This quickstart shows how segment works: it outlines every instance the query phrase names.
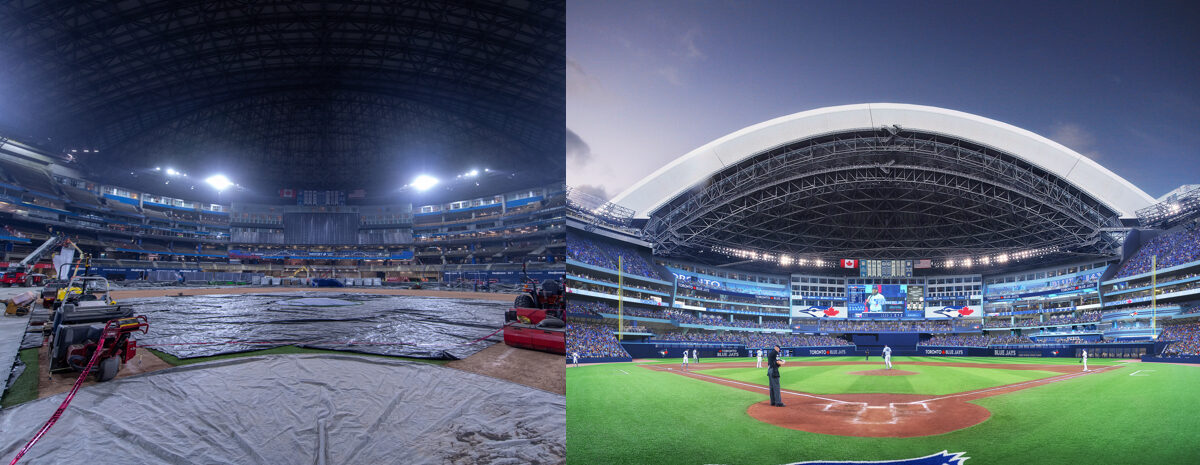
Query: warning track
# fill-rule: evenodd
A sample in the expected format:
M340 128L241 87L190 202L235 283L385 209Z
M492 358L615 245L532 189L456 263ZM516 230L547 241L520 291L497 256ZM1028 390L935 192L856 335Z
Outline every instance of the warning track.
M750 405L747 412L753 418L782 427L816 433L845 436L906 438L943 434L976 425L990 418L991 412L971 401L1121 368L1117 366L1106 366L1083 372L1076 366L1058 365L914 362L906 362L905 365L924 365L1018 370L1037 370L1061 373L1057 376L940 396L908 394L813 394L790 390L781 390L786 407L771 407L767 400ZM701 373L681 371L670 365L639 365L646 369L669 372L717 384L766 394L766 386L727 379ZM879 365L878 362L789 362L789 366ZM755 364L744 362L701 364L702 369L719 368L752 368Z

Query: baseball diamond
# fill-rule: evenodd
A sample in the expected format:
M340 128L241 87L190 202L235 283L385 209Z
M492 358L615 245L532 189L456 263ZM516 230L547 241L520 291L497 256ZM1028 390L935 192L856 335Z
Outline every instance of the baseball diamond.
M1184 441L1200 426L1191 387L1200 380L1199 366L1149 363L1116 359L1091 359L1094 369L1083 373L1077 360L964 357L895 357L894 364L912 375L882 377L853 374L880 363L842 357L795 359L782 368L784 408L768 407L765 370L755 368L754 359L738 358L680 371L675 360L642 360L568 368L568 462L573 463L614 463L634 455L643 463L789 463L818 456L825 460L878 460L922 456L942 450L966 451L974 463L1072 463L1102 447L1109 463L1187 463L1192 458L1186 448L1144 447L1148 443ZM1014 431L1037 439L1043 448L1010 441ZM607 446L617 442L626 445L618 449Z

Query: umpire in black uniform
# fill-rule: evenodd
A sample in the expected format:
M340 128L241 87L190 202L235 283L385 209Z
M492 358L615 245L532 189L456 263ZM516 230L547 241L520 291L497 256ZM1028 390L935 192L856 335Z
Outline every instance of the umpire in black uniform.
M779 359L780 347L777 343L768 354L768 374L770 391L771 405L781 407L785 405L782 401L782 397L780 391L779 376L779 367L783 365L785 361Z

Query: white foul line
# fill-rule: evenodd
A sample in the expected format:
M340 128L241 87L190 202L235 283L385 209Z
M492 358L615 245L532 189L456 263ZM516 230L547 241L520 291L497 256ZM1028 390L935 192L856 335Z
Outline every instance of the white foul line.
M760 385L745 383L703 374L689 372L688 375L695 376L700 376L734 384L751 387L763 390L768 390L769 388ZM835 399L831 399L804 393L797 392L781 389L781 394L785 393L794 395L808 397L833 402L852 404L858 404L862 402L849 402Z
M1157 370L1138 370L1128 375L1131 376L1137 376L1141 377L1148 376L1150 375L1139 375L1136 373L1145 372L1153 372Z

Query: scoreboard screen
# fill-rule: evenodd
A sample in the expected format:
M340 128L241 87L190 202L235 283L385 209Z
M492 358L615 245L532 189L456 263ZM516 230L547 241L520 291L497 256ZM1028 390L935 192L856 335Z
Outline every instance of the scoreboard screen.
M913 260L878 260L866 259L859 262L860 277L875 277L880 278L909 277L913 276Z

